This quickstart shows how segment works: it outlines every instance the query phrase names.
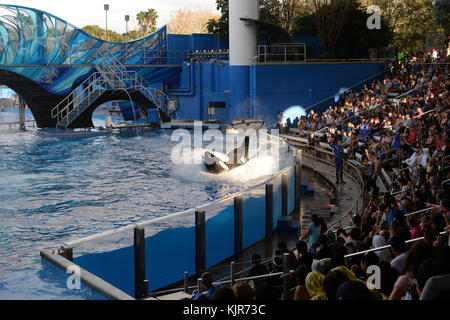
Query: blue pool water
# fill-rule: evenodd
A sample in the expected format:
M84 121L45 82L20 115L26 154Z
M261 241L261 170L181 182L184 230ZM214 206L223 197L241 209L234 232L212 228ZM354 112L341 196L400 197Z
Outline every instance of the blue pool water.
M75 299L84 297L75 293L66 295L60 285L49 281L48 272L44 272L39 255L39 249L53 247L67 241L72 240L192 208L261 183L265 180L270 173L265 160L253 162L247 169L245 175L240 172L219 178L205 173L201 166L175 166L169 158L175 143L171 142L170 132L87 135L82 136L53 131L29 131L23 132L0 127L0 299ZM0 121L17 121L17 115L0 112Z

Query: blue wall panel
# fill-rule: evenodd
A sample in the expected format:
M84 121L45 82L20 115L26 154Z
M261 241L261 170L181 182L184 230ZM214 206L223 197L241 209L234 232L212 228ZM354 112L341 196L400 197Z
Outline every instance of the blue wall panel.
M130 247L124 248L118 250L96 254L88 254L74 259L74 263L128 294L133 297L135 296L134 273L134 246Z
M234 205L230 205L216 216L206 221L206 267L209 268L234 255Z
M266 223L265 219L266 205L265 194L258 198L249 198L243 202L243 249L247 248L264 239L265 237L265 231Z
M173 84L169 86L167 91L170 96L178 101L179 107L177 114L177 118L187 120L207 120L207 112L210 102L226 102L228 107L230 104L230 95L228 91L229 85L229 69L228 64L204 63L183 64L179 84L175 85ZM223 115L219 115L217 120L223 120Z
M165 230L153 236L146 239L146 276L149 281L149 290L154 291L181 280L183 280L185 271L189 272L189 276L195 274L195 227L191 228L181 228Z
M321 64L279 65L259 65L250 67L230 67L225 63L216 64L212 63L184 65L180 77L180 83L176 86L170 86L168 91L169 95L178 100L179 106L178 119L206 120L209 102L218 101L226 101L228 122L237 119L247 118L253 115L256 119L265 121L269 125L274 124L277 112L295 105L299 105L306 108L328 98L333 97L313 109L320 112L334 102L334 97L342 89L349 88L382 72L383 68L381 64Z
M323 65L309 64L305 65L258 66L255 68L256 76L256 86L255 116L257 119L266 121L267 124L274 124L277 112L281 110L285 110L294 105L299 105L306 108L338 93L342 88L346 89L355 85L383 71L382 65L378 64L329 64ZM325 109L335 101L332 98L314 109L319 112Z

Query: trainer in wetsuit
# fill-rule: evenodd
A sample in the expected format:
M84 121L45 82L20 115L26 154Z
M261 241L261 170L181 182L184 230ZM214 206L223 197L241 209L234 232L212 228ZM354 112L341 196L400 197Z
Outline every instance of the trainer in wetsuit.
M330 144L330 146L334 149L335 155L335 160L336 172L337 180L336 184L342 183L345 184L345 182L343 179L344 159L344 150L342 140L339 136L336 143Z

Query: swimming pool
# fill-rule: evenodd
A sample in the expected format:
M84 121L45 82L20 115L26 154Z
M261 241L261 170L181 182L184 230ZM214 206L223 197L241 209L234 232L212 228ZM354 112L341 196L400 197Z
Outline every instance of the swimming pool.
M59 289L46 281L38 253L41 248L53 247L66 241L83 237L192 208L262 183L271 172L267 159L252 160L244 170L218 177L205 173L201 165L174 165L170 160L170 155L175 143L171 142L171 132L107 134L80 136L51 131L20 131L0 128L0 299L19 298L23 299L38 298L42 299L77 298L77 296L61 296ZM0 112L0 121L14 121L14 115ZM37 287L30 291L30 286Z

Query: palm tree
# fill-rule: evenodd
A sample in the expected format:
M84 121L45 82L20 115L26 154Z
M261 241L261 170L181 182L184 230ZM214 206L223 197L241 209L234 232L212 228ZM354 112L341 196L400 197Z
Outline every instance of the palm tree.
M151 8L146 11L142 11L138 13L136 17L139 23L140 30L145 34L145 35L153 32L156 31L156 25L158 17L159 17L157 12L155 9Z

